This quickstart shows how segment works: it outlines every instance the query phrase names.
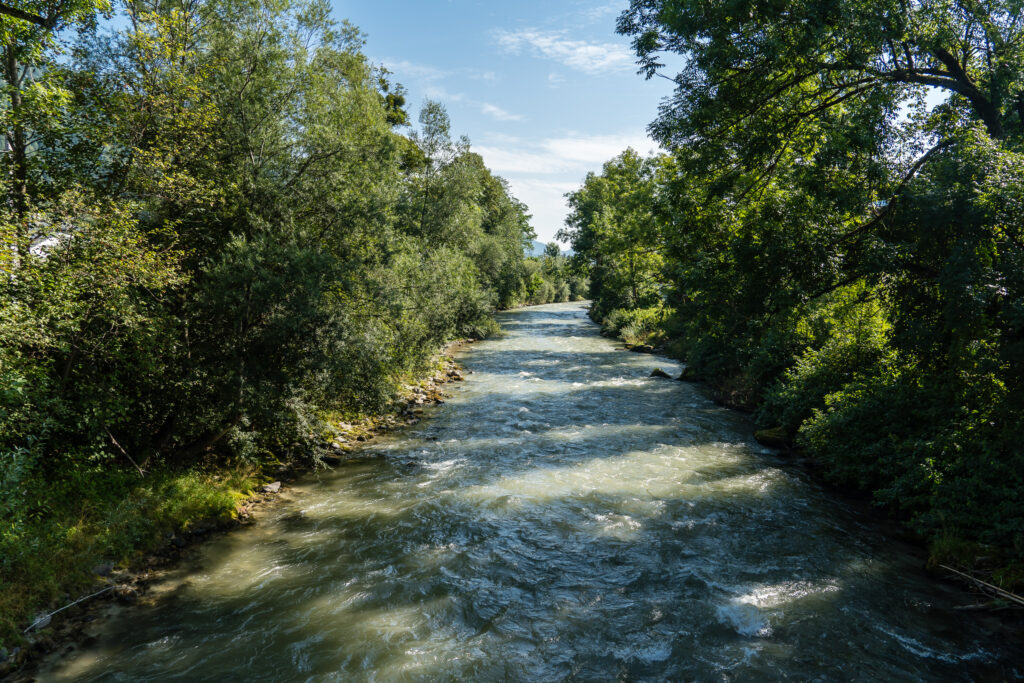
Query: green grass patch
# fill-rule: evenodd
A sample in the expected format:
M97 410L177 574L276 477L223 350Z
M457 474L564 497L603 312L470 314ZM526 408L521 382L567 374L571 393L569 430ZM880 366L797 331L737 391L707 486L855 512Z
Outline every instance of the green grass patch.
M211 473L200 470L152 472L143 479L133 472L92 470L80 471L58 482L29 481L25 504L9 511L0 521L0 648L19 644L22 631L35 614L59 607L94 587L102 580L92 571L99 565L107 563L124 566L166 542L168 534L186 531L200 521L228 521L235 515L239 502L264 481L256 468L240 466Z

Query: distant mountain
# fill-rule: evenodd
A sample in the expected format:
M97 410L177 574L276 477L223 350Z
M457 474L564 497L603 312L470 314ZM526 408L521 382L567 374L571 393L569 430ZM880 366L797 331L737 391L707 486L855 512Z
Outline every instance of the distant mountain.
M545 252L546 244L537 240L532 240L530 246L524 249L526 257L536 257L543 256ZM564 256L572 256L574 253L572 249L562 250L561 253Z

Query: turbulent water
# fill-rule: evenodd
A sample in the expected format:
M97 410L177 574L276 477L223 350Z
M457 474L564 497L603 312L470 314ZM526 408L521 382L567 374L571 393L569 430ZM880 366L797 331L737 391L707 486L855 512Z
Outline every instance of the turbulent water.
M673 361L621 351L588 321L582 304L557 304L503 314L504 336L472 346L460 360L471 374L452 390L453 398L419 426L375 443L346 465L300 482L290 501L266 514L257 527L210 542L185 580L168 582L153 606L133 608L112 619L95 644L51 666L43 679L110 680L678 680L962 680L1019 678L1024 672L1024 658L979 615L952 608L976 601L961 590L925 578L916 557L750 438L750 426L741 416L714 405L690 384L647 377L654 367L679 372Z

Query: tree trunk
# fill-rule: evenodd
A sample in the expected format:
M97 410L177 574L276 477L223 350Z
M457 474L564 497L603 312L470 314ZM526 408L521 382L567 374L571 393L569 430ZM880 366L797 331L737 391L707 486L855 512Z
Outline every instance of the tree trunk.
M181 462L191 460L213 446L229 433L231 429L237 425L243 416L242 413L236 413L226 422L219 427L201 436L189 444L182 447L174 454L176 459Z
M16 226L15 243L20 267L26 263L30 247L30 240L28 227L27 137L23 123L20 121L23 106L20 69L15 53L15 44L7 44L4 50L4 79L9 87L10 106L13 122L11 129L5 132L11 155L11 178L12 182L10 202L14 213Z

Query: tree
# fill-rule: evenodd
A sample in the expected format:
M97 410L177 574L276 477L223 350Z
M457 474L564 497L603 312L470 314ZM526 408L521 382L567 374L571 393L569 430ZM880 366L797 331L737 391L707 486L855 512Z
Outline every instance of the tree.
M643 73L650 77L665 67L658 54L668 51L688 55L687 67L675 77L676 97L665 105L655 128L662 140L705 144L724 137L743 143L730 146L746 161L771 159L797 142L807 127L829 110L871 107L894 113L907 96L928 86L954 94L949 113L982 121L992 138L1024 133L1024 99L1021 88L1024 59L1022 12L1016 0L979 3L972 0L918 4L884 0L810 0L794 4L747 2L736 4L711 4L677 0L634 0L618 21L619 32L632 35ZM883 125L891 131L894 120Z
M6 17L0 24L0 46L5 99L0 116L7 152L3 157L2 168L8 199L0 212L0 247L6 252L9 245L14 247L18 265L26 265L34 237L31 213L40 198L35 184L41 181L41 165L34 163L33 152L47 128L55 123L71 94L61 85L59 75L64 70L58 59L61 52L57 43L57 32L68 27L84 28L94 24L98 13L110 10L108 0L74 0L67 2L28 2L16 4L0 3L0 14Z
M660 160L646 160L630 149L605 164L601 175L589 174L580 190L567 194L570 211L565 228L558 233L559 238L571 242L579 264L586 268L591 280L591 294L595 301L593 313L598 320L615 308L640 308L657 305L661 301L660 274L662 260L659 248L661 231L654 210L655 175Z

